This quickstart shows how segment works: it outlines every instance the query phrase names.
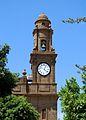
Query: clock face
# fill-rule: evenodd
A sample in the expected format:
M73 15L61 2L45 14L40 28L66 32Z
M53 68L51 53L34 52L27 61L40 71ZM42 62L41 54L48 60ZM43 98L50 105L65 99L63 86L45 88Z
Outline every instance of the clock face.
M46 63L42 63L38 65L38 73L44 76L48 75L50 72L50 66Z

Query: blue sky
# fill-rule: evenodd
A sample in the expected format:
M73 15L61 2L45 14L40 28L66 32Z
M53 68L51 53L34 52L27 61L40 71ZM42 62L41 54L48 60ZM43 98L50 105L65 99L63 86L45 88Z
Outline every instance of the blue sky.
M86 65L86 38L86 23L74 24L64 24L61 22L62 20L70 17L73 18L82 17L86 17L86 0L30 0L0 0L0 44L8 43L11 47L11 49L10 53L8 57L9 61L8 62L8 67L9 67L11 71L21 73L24 68L27 70L27 74L31 74L30 66L29 62L30 56L31 51L32 53L33 43L33 37L32 33L34 28L34 23L38 16L43 12L46 14L51 21L52 24L51 24L54 31L53 38L53 46L56 50L57 55L58 54L56 66L56 81L58 85L58 90L59 92L61 86L64 86L66 77L68 79L74 75L77 79L78 82L81 86L81 82L76 71L77 71L75 64L84 65ZM58 105L59 110L58 114L61 119L60 105Z

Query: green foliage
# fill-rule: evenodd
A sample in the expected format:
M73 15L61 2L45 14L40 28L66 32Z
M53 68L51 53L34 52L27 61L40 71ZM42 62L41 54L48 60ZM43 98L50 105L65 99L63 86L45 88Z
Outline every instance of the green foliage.
M16 84L16 83L18 80L18 74L10 72L9 69L6 68L6 64L8 60L7 59L7 54L9 54L10 47L9 46L5 44L3 47L0 47L0 97L3 96L10 94L11 94L12 88L14 88Z
M23 96L18 96L20 97L12 95L11 95L9 96L5 96L7 97L0 98L0 120L38 120L39 116L39 114L31 104L29 103L28 102Z
M0 68L4 68L5 64L6 66L7 60L7 54L9 54L10 47L6 44L2 47L1 45L0 48Z
M82 79L83 86L82 89L86 95L86 65L85 65L82 67L80 67L80 66L76 64L76 67L80 70L78 72L80 75Z
M71 78L70 80L66 80L66 84L64 88L61 88L60 93L59 91L59 96L61 101L62 109L63 112L66 113L64 117L65 119L63 120L76 120L76 110L77 108L75 100L77 100L79 96L80 90L80 89L77 83L75 78Z
M10 72L9 69L6 68L6 65L8 61L7 56L7 54L9 54L10 47L9 46L5 44L3 47L0 47L0 120L38 120L39 116L39 114L31 104L29 103L28 102L23 96L18 97L18 96L11 95L12 91L12 90L16 85L17 80L18 82L18 74Z
M62 87L58 95L60 100L61 100L62 111L64 114L64 120L85 120L86 116L86 66L84 66L81 68L80 66L76 65L76 66L79 70L78 72L81 76L83 84L83 87L80 88L80 87L76 81L76 79L72 77L71 79L67 80L66 81L65 87Z
M83 17L75 19L69 18L65 20L62 20L63 23L69 23L73 24L74 23L86 22L86 17Z

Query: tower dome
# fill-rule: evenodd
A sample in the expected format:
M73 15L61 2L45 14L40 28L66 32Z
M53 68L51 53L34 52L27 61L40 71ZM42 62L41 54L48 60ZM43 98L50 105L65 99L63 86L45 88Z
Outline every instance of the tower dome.
M51 23L47 16L43 13L41 13L38 17L38 18L35 23L35 24L40 21L48 21L51 25Z
M43 13L41 13L38 18L38 20L44 20L42 19L47 20L48 20L48 17Z

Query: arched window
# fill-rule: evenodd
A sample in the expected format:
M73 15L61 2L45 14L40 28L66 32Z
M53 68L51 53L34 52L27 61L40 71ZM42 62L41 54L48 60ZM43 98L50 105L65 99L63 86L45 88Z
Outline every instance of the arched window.
M44 51L42 52L46 51L46 40L41 40L41 51Z
M42 109L42 120L46 120L46 109Z
M45 26L45 24L46 23L42 22L42 25Z

